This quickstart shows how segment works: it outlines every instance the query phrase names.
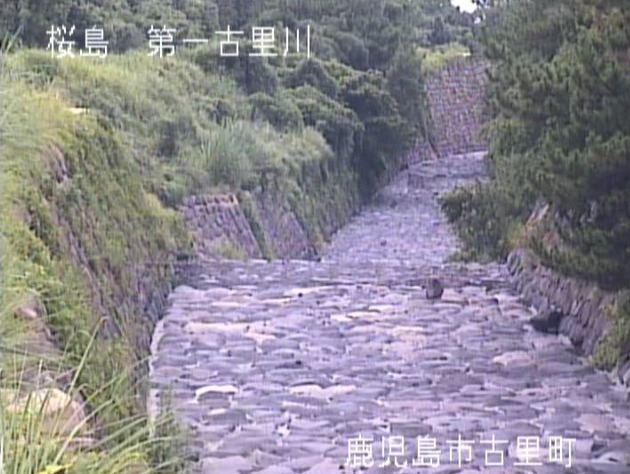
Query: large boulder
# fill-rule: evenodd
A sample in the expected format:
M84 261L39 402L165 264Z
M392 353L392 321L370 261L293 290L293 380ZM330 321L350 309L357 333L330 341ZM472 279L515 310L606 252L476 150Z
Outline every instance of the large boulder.
M44 388L19 396L15 392L7 393L13 400L5 406L5 411L15 416L36 416L42 434L53 437L70 435L77 426L84 425L72 436L82 436L90 428L87 422L87 416L82 404L66 393L56 388Z

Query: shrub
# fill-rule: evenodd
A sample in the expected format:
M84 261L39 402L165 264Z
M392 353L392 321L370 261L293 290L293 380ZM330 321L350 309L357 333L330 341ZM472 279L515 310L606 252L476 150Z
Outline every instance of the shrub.
M285 85L290 88L296 88L304 86L311 86L333 99L338 95L338 86L334 78L330 76L320 61L313 59L302 61L297 67L284 81Z
M254 118L262 118L270 123L277 129L281 131L300 130L304 125L300 110L286 93L282 92L272 96L262 93L257 93L252 95L248 98L252 106L252 114Z
M303 86L287 92L301 111L305 124L320 131L336 154L343 160L350 157L357 143L360 143L363 126L354 112L328 97L318 90L311 86Z

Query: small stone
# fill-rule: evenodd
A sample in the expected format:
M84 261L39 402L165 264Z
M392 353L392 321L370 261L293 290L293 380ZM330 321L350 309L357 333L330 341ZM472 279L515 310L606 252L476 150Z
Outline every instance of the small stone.
M532 358L527 352L521 351L510 351L512 352L507 352L493 358L493 362L505 365L508 365L516 363L526 363L531 362Z
M440 299L444 291L443 285L441 284L440 280L434 278L430 280L426 288L426 295L427 299Z
M257 471L256 474L294 474L293 470L287 467L281 466L271 466L266 468L261 471Z
M560 323L563 317L562 313L554 310L546 316L540 317L535 317L530 319L530 323L534 329L540 332L548 333L557 334L559 329Z
M15 317L20 319L27 320L33 320L44 317L46 314L46 309L43 303L38 295L34 292L30 292L25 299L24 303L19 306L15 311Z

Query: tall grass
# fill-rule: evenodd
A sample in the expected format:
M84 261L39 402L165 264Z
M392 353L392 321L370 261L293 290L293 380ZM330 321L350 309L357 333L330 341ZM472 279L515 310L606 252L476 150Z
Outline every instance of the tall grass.
M222 126L216 126L206 131L201 138L201 142L195 153L183 158L184 163L201 176L206 178L197 183L197 187L206 188L224 183L235 189L240 189L242 185L248 182L252 179L254 157L262 152L257 139L251 128L241 122L228 122Z
M109 55L106 61L92 61L84 59L60 60L41 50L22 50L12 54L7 63L8 74L22 76L25 81L41 90L54 90L62 100L74 106L96 111L109 119L116 129L117 137L125 141L143 171L142 177L146 188L161 195L186 194L181 188L183 177L175 165L177 157L188 148L199 147L203 133L223 118L246 117L249 112L245 96L237 92L236 85L228 78L212 74L205 74L201 68L190 62L177 58L150 58L143 52L132 52L122 55Z
M226 120L223 124L210 127L201 134L200 144L180 155L178 162L180 169L187 170L190 177L192 193L225 185L234 190L249 189L260 181L260 174L264 172L280 177L285 177L291 174L299 173L300 165L306 162L318 162L333 158L332 152L320 133L310 128L283 133L277 131L267 123Z

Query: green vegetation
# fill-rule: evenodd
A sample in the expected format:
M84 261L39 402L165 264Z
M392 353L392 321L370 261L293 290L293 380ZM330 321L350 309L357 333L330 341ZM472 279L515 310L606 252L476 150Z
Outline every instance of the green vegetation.
M612 0L593 1L589 0L570 1L524 0L517 2L495 2L498 6L488 9L483 31L483 46L486 56L494 62L488 106L494 118L487 131L492 141L488 158L493 180L472 190L459 190L444 200L443 207L452 222L456 224L467 247L465 256L475 258L504 258L516 242L527 242L547 265L566 274L597 282L604 290L630 289L630 127L625 119L630 101L630 63L627 58L630 45L630 9L626 3ZM616 328L599 361L606 365L620 361L623 354L630 354L630 313L627 302L621 301L613 312ZM537 203L550 204L549 217L523 226Z
M142 278L158 279L167 277L166 267L147 266L148 262L166 260L169 255L188 244L179 216L163 207L142 187L140 167L101 116L73 113L61 99L28 83L26 78L7 79L16 72L3 55L1 164L2 200L0 327L3 342L2 391L13 395L4 407L4 463L9 472L38 472L51 465L70 463L67 472L103 472L115 468L125 473L154 458L151 452L161 441L148 438L152 428L140 410L138 376L144 372L142 347L146 325L141 317L144 302L125 297L125 288L138 286ZM70 432L56 434L55 426L69 421L57 412L50 420L48 404L55 405L61 395L50 401L32 397L60 386L65 388L62 394L82 395L92 413L76 420ZM74 455L70 447L80 438L98 436L95 458ZM172 458L153 472L176 472ZM106 447L107 459L97 453ZM93 339L96 329L101 337ZM151 236L145 229L154 229Z
M117 472L125 474L181 472L185 467L184 453L187 437L168 413L151 420L141 413L120 418L114 417L105 425L101 421L118 410L117 404L135 394L123 390L132 376L133 367L120 372L84 401L93 409L88 412L78 399L82 389L79 383L95 341L93 337L80 363L76 365L62 357L56 372L69 375L71 381L53 380L36 386L25 387L29 382L21 378L13 380L9 389L5 371L3 387L0 391L0 416L3 437L0 446L4 471L19 474L68 474ZM3 370L24 376L28 365L27 354L14 354L9 357L3 356ZM41 361L37 375L44 375ZM65 384L65 392L56 387Z
M223 259L234 260L245 260L246 257L241 249L232 242L225 238L219 241L215 246L216 248L214 249L218 256Z
M472 16L459 13L445 2L408 0L261 0L80 2L76 0L31 0L24 2L0 1L0 105L1 259L0 330L6 354L2 362L2 404L5 439L0 450L7 472L183 472L176 428L165 422L150 423L146 418L146 358L152 325L146 314L158 294L168 290L174 256L190 253L191 238L175 208L189 195L216 192L235 192L266 258L275 256L254 205L254 193L268 190L292 209L317 247L400 167L400 160L418 137L430 135L423 89L423 52L437 45L446 50L476 47L471 35ZM273 58L251 58L252 40L241 40L239 58L221 57L216 31L228 26L250 33L252 26L275 26L280 50L284 47L284 27L289 27L291 46L309 24L313 35L311 59L294 53ZM74 26L75 51L81 45L86 27L102 27L110 50L106 60L55 58L45 48L51 26ZM24 401L44 387L58 398L85 402L84 415L62 436L40 428L48 424L46 403L35 404L36 417ZM174 57L148 57L146 33L150 26L176 28L175 38L209 38L207 45L178 48ZM223 241L216 250L227 258L243 258L232 242ZM74 448L87 438L93 439L90 450Z
M613 307L609 308L608 317L612 319L614 325L614 329L598 350L593 357L593 362L599 367L607 369L611 369L615 367L619 367L621 363L626 362L630 351L630 291L626 290L619 294L617 304Z
M455 59L468 56L471 54L470 49L459 43L450 43L446 45L429 48L419 48L419 52L422 56L423 69L427 75L428 74L441 69L449 62Z

